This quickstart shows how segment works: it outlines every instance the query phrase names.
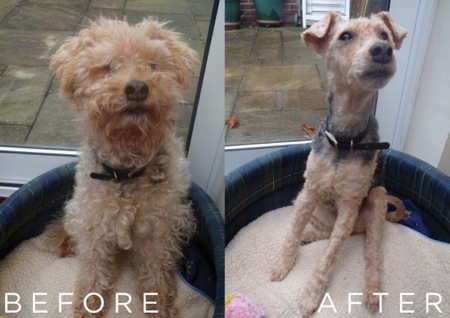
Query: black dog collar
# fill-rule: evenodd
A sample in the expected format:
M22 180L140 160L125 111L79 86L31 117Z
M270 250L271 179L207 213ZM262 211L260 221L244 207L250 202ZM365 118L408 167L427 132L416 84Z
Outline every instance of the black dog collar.
M331 145L337 149L342 150L347 150L351 151L356 150L375 150L387 149L391 146L388 142L368 143L358 143L363 138L357 138L348 140L336 139L334 135L327 131L325 131L326 138Z
M94 172L90 173L90 177L94 179L105 181L109 181L112 180L115 182L121 182L131 180L138 177L142 175L145 169L145 167L142 168L138 170L126 169L114 169L103 163L102 164L102 165L106 172L106 174L103 174Z

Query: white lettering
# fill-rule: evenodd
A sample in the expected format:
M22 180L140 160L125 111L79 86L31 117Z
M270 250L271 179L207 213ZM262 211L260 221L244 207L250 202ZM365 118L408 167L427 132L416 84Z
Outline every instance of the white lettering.
M44 301L39 301L35 298L37 298L37 296L47 296L47 293L33 293L33 313L48 313L48 311L46 310L40 310L36 309L36 305L40 305L40 304L44 305L47 303Z
M353 302L352 300L352 296L361 296L364 294L360 293L349 293L348 296L348 313L352 313L351 308L353 304L359 305L363 304L359 301L360 302Z
M143 313L159 313L159 311L154 309L147 309L147 305L157 305L157 301L147 301L147 296L158 296L158 293L144 293L143 296Z
M414 296L414 293L400 293L400 313L414 313L414 311L413 309L411 310L404 309L403 306L405 304L414 304L414 302L410 301L404 301L403 298L405 296Z
M83 302L85 310L89 312L90 313L97 313L101 311L103 309L104 305L104 301L103 297L99 294L94 292L90 292L92 293L87 294L84 299ZM88 299L92 296L93 296L97 297L100 301L100 305L99 308L95 309L88 308L87 303Z
M115 299L116 298L115 312L118 313L119 313L119 306L124 306L128 312L128 313L132 313L132 312L128 306L128 304L130 304L132 300L132 298L130 294L126 293L116 293ZM124 303L120 302L119 299L120 296L125 296L127 297L127 301Z
M442 313L442 311L438 306L442 301L442 296L438 293L426 293L426 313L429 313L429 306L434 306L439 313ZM436 296L438 297L438 301L436 302L430 302L429 296Z
M329 294L330 293L325 293L324 298L323 298L321 303L318 309L318 313L320 313L323 307L324 308L332 308L335 314L337 311L331 298ZM326 299L328 299L330 304L328 305L326 305L324 304Z
M379 313L382 313L382 296L387 296L390 294L388 293L373 293L374 296L379 296Z
M58 309L59 311L57 312L62 313L62 305L72 305L72 304L71 300L70 302L63 302L62 297L65 296L72 296L73 298L73 293L59 293L59 305Z
M5 293L4 297L5 303L5 313L17 313L21 311L21 304L19 303L20 299L20 295L16 293ZM14 310L9 307L10 303L11 304L16 306L16 309ZM10 296L15 296L15 301L10 300L9 297Z

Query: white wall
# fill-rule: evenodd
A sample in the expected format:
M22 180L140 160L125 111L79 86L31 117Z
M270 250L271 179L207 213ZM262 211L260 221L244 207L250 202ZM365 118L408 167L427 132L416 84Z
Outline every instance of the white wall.
M450 25L450 1L446 0L439 0L434 20L429 22L434 24L430 36L429 43L423 43L423 45L428 45L418 89L404 147L404 151L425 161L434 166L449 166L450 157L443 152L450 132L450 39L449 35Z

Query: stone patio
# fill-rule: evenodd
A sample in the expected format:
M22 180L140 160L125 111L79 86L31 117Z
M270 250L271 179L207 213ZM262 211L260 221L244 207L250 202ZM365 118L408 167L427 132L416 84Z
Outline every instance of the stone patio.
M208 30L213 0L93 0L1 0L0 8L0 145L22 145L67 148L73 148L79 146L80 138L74 123L74 113L68 102L59 98L57 81L48 66L50 57L67 37L75 35L88 21L101 15L108 17L121 19L125 17L129 23L136 23L149 16L154 16L163 21L171 21L169 26L183 34L186 42L199 52L202 57ZM200 66L199 66L193 79L193 85L185 94L186 104L181 105L178 119L179 133L183 137L187 136L192 108L194 101Z
M324 81L322 62L311 49L305 46L300 39L301 28L290 25L286 25L278 28L250 27L226 31L225 40L225 84L226 88L225 115L227 119L236 114L240 119L240 126L233 129L228 129L226 137L226 144L231 145L251 143L300 140L308 138L301 129L302 124L306 124L316 127L327 112L327 105L325 100Z

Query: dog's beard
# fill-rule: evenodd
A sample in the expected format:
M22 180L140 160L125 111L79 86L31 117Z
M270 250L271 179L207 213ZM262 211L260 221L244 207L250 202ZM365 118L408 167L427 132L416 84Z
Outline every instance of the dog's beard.
M396 70L396 66L394 58L389 64L381 65L367 61L363 59L359 62L356 58L353 63L353 67L351 69L352 73L352 77L354 80L362 89L370 91L376 91L382 88L388 84L390 80L393 76Z
M388 69L378 69L368 70L362 74L360 78L361 86L364 88L371 90L378 90L382 88L388 84L394 73L390 68Z
M96 140L97 147L102 148L108 148L108 153L112 153L119 159L121 166L126 166L145 165L156 156L163 140L170 130L174 122L168 108L163 113L161 107L151 107L148 105L141 105L136 104L120 107L113 107L109 105L100 108L93 106L88 114L88 119L86 122L94 132L90 135Z

